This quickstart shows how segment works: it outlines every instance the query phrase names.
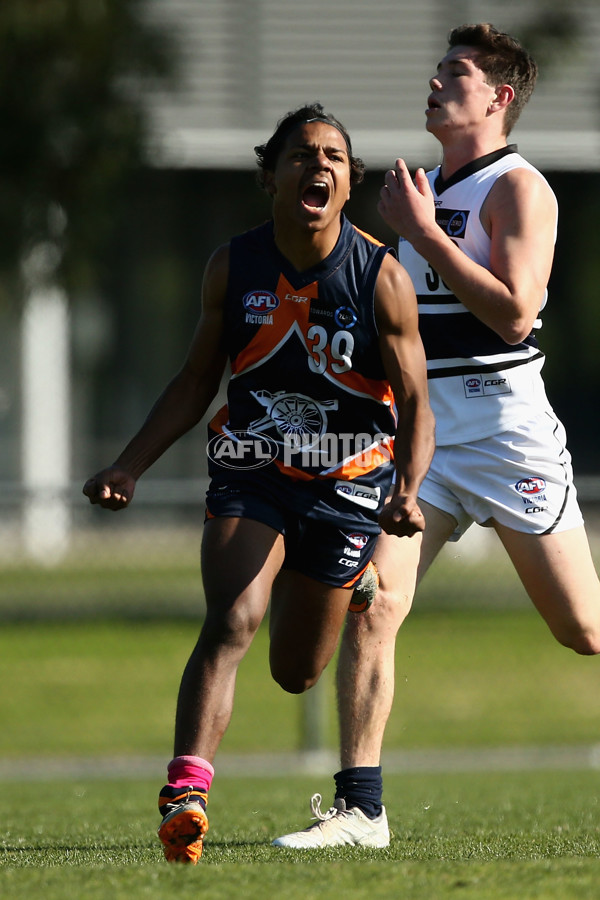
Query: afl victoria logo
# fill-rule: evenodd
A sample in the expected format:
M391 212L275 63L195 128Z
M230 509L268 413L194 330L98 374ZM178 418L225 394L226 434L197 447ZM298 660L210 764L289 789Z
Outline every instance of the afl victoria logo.
M358 549L361 549L367 544L368 540L367 536L361 533L353 533L347 536L347 540L354 546Z
M243 306L247 311L255 313L267 313L272 312L278 307L280 302L278 297L270 291L253 291L247 293L243 298Z
M515 484L515 488L520 494L531 495L540 493L545 489L546 483L544 479L536 476L522 479Z
M480 387L481 385L481 380L477 378L474 377L467 379L466 384L467 388L472 389L476 389Z

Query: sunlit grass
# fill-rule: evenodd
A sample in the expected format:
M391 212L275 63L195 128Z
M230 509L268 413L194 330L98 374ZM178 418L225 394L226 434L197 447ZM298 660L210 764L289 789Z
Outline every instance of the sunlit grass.
M272 898L282 896L295 900L322 897L323 884L334 884L337 891L358 900L381 900L394 896L416 900L437 900L446 896L482 900L591 900L597 898L600 842L595 772L574 772L561 775L543 772L533 774L483 775L390 776L385 781L393 838L390 848L377 851L352 848L305 854L271 848L272 836L308 823L304 807L315 783L305 778L217 778L212 791L210 809L211 826L202 860L196 868L166 865L154 832L158 820L154 806L157 785L147 781L85 782L76 780L22 785L18 792L9 792L3 811L3 831L0 843L0 880L7 895L62 900L66 897L110 899L178 896L190 890L211 898Z
M580 657L558 645L533 611L412 613L398 638L395 704L386 735L385 750L443 747L485 747L542 744L597 744L600 716L600 667L594 658ZM184 619L169 621L96 621L4 624L0 630L0 677L5 688L0 694L0 757L20 757L39 754L68 756L113 754L140 755L167 754L171 746L176 694L183 667L196 639L199 623ZM295 750L300 746L302 699L285 693L270 678L267 659L268 629L262 628L240 669L233 720L222 746L223 752L270 752ZM336 748L337 732L332 666L325 676L326 721L324 738L327 747Z

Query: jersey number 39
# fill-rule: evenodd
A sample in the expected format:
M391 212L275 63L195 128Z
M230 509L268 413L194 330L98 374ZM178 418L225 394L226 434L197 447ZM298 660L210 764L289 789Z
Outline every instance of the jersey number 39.
M354 339L351 333L347 331L337 331L332 338L330 348L330 354L333 361L330 368L334 373L339 374L348 371L352 368L352 354L354 347ZM311 343L308 364L311 371L320 375L327 370L328 358L325 350L327 346L328 336L326 329L318 325L312 325L307 332L307 338Z

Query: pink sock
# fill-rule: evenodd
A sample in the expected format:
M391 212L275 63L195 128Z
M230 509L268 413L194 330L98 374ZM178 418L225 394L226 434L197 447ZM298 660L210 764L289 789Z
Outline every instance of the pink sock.
M214 774L214 768L209 762L201 758L193 756L177 756L168 764L168 783L176 788L180 788L192 785L200 789L204 792L208 792L211 785Z

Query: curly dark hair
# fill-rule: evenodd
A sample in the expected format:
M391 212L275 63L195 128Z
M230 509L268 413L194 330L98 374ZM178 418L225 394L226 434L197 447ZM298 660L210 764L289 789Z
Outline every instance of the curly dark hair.
M361 158L353 156L350 137L345 127L332 115L325 113L323 106L318 103L304 105L288 113L278 121L276 130L270 139L265 143L254 147L259 168L257 179L260 186L265 187L264 174L268 171L273 172L279 156L289 135L296 126L313 121L320 121L331 125L340 132L345 141L350 163L350 181L351 185L359 184L364 178L365 166Z
M537 63L515 37L496 29L490 22L470 25L463 25L453 29L448 35L449 48L461 45L469 46L480 52L476 63L484 73L489 83L495 87L504 84L509 84L515 92L514 100L507 106L504 123L506 135L510 133L532 93L536 82L538 71Z

